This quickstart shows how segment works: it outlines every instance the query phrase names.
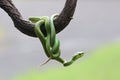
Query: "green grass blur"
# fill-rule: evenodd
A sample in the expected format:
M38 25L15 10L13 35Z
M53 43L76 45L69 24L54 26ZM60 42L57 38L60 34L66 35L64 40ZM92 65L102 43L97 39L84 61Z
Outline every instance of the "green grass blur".
M113 43L115 44L110 44L100 48L96 50L91 54L90 55L90 56L83 60L81 60L78 64L77 62L72 65L72 66L64 68L58 69L59 68L54 69L50 69L50 70L44 72L40 72L36 70L32 70L29 72L22 75L17 76L14 80L120 80L120 43Z

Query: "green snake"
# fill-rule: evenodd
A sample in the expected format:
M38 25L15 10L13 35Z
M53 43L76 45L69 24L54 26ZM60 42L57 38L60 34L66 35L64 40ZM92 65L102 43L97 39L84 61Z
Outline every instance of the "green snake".
M83 56L84 53L83 52L79 52L75 55L73 56L71 60L67 62L68 61L66 61L60 57L61 52L60 51L60 42L56 37L56 33L54 23L54 19L59 15L55 14L53 15L49 18L48 16L38 17L29 17L29 19L33 24L34 22L35 26L34 30L37 36L41 42L41 43L46 54L46 55L49 59L43 64L42 65L46 64L47 62L51 60L55 60L63 64L63 66L68 66L70 65L78 59ZM44 25L46 30L47 36L45 37L41 30L42 25Z

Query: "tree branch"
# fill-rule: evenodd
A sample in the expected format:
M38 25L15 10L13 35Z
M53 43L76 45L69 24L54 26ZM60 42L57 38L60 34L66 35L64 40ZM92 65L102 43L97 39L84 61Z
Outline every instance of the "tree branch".
M21 14L20 13L11 0L0 0L0 6L3 10L7 12L7 13L11 18L16 28L22 32L23 33L29 36L36 37L34 30L34 26L36 26L30 22L23 19ZM71 20L75 10L76 6L77 0L66 0L65 6L64 7L60 14L55 20L54 22L56 31L58 33L64 29L69 23ZM42 29L41 29L44 34L45 35L46 35L46 31L43 25Z

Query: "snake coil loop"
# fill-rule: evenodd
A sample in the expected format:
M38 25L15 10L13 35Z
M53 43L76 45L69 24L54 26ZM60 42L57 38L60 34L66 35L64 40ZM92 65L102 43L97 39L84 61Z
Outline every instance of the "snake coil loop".
M48 58L49 58L43 65L45 64L52 59L55 60L56 60L63 64L64 66L68 66L72 64L72 63L84 55L82 54L84 53L80 52L76 55L72 57L74 58L70 59L72 60L68 62L64 61L61 57L60 59L60 53L61 55L60 50L60 42L56 37L56 33L54 25L54 20L58 15L55 14L50 17L52 18L47 17L49 16L45 16L38 18L40 17L30 17L29 20L34 23L35 23L35 29L34 27L35 31L36 35L37 35L41 42L43 46L45 52ZM46 33L47 31L47 35L46 38L43 34L41 30L41 26L44 25L45 25Z

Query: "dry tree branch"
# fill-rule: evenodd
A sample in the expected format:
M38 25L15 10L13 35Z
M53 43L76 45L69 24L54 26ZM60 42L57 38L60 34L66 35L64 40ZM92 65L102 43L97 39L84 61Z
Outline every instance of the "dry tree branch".
M34 24L33 24L30 22L23 19L22 16L18 10L13 3L12 0L0 0L0 6L5 12L6 10L6 12L11 18L16 28L22 32L23 33L29 36L36 37L34 30ZM66 0L65 6L64 7L62 11L59 16L55 19L54 24L55 22L55 28L57 33L58 33L64 29L69 23L71 20L75 10L76 6L77 0ZM46 31L44 27L41 28L43 29L41 29L44 34L45 35L46 35Z

